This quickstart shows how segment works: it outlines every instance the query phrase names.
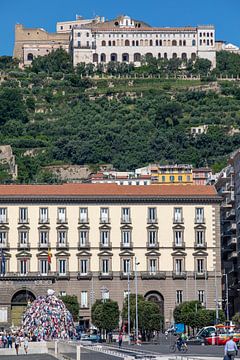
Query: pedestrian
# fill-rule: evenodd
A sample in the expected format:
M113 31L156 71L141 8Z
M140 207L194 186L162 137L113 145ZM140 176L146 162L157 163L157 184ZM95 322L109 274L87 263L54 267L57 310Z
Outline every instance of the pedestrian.
M28 353L29 344L28 337L25 337L24 342L24 349L26 356Z
M123 336L122 338L122 334L120 331L118 338L118 343L120 349L122 345Z
M238 349L236 344L233 340L233 335L230 335L230 339L226 342L225 349L225 359L228 360L234 360L234 359L238 352Z
M19 353L19 348L21 345L21 341L19 336L17 333L17 336L15 338L15 345L16 355L20 354Z
M7 337L7 344L8 348L12 348L12 336L10 332Z

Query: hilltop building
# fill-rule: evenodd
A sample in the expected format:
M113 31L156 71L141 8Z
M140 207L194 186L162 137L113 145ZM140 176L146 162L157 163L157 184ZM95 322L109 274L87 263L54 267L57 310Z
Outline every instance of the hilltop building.
M142 57L152 57L169 59L173 58L190 59L195 60L197 57L209 59L212 63L213 68L216 64L215 33L215 28L211 25L191 27L153 27L142 21L133 19L128 16L120 16L115 19L109 21L102 17L97 17L93 19L84 19L80 16L74 21L57 22L56 33L49 33L42 28L29 29L18 23L15 29L15 38L14 57L18 58L25 65L29 65L34 57L45 55L58 48L62 48L72 53L74 66L81 62L90 63L104 63L113 61L134 63L136 66L140 65Z
M167 325L173 321L173 311L176 305L184 301L197 299L208 308L215 309L215 284L220 296L221 282L220 237L220 200L213 186L180 185L176 186L119 186L115 184L67 184L63 185L0 185L0 242L2 250L0 276L1 287L0 308L0 327L18 325L23 311L28 301L34 300L37 296L46 294L49 287L58 294L77 295L80 306L81 325L89 326L91 305L98 298L110 298L119 302L120 309L127 293L127 275L130 268L130 290L134 293L134 266L136 258L138 263L138 291L147 299L157 303ZM49 250L52 256L49 267Z

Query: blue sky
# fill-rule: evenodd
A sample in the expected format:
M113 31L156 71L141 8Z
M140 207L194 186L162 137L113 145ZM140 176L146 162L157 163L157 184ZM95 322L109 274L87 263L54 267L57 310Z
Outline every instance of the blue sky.
M49 31L54 31L56 21L75 20L76 14L82 15L87 18L91 17L95 14L104 16L109 19L121 14L127 14L137 19L145 21L154 26L176 26L208 24L214 24L216 27L218 40L225 40L236 44L240 46L240 0L123 0L119 1L113 0L0 0L0 55L11 55L13 50L14 38L14 27L16 23L21 23L28 27L42 27Z

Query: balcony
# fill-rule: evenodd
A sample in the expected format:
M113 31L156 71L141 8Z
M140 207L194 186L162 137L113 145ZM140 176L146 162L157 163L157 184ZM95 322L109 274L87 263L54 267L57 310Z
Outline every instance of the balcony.
M113 272L103 273L104 272L99 272L98 278L100 279L98 280L112 280L113 278Z
M184 222L184 218L180 217L176 217L176 219L174 216L173 220L173 224L183 224Z
M50 222L49 218L39 218L38 221L39 224L49 224Z
M154 219L150 218L152 219L148 218L147 219L147 224L157 224L158 223L158 219L156 218L152 218Z
M91 245L89 241L87 241L83 243L79 243L78 246L78 250L90 250Z
M228 261L232 260L237 259L237 251L232 251L234 252L230 252L227 257L227 259Z
M203 217L196 217L195 220L195 224L205 224L205 218Z
M41 249L46 249L50 248L50 242L44 243L40 243L39 241L38 246L38 248Z
M68 249L69 247L69 243L67 242L61 243L57 242L56 248L58 249L56 250L64 249Z
M178 244L174 242L173 242L172 246L174 250L179 250L177 249L185 250L185 242L179 243Z
M207 243L206 242L200 243L196 243L195 241L194 245L194 249L197 250L201 249L202 250L206 250L207 248Z
M122 217L121 220L121 224L131 224L132 222L132 221L131 217Z
M22 274L15 272L8 272L4 275L0 275L0 281L20 281L18 282L25 281L38 281L43 279L46 280L50 280L54 281L56 278L56 276L54 272L50 272L46 274L42 274L38 272L29 272L26 274Z
M29 250L30 248L30 243L29 242L25 243L22 243L18 242L18 247L17 245L19 251L20 250Z
M234 182L232 181L226 184L226 189L229 191L234 189Z
M113 243L109 242L106 244L104 244L100 242L99 245L100 250L109 249L107 250L112 249L112 244Z
M235 222L233 222L230 224L231 225L227 227L227 232L235 232L236 231L236 227L237 227Z
M151 245L148 241L146 244L146 246L148 250L155 249L159 249L159 242L151 243Z
M99 221L100 224L110 224L110 218L100 218Z
M232 209L226 212L226 218L227 220L231 220L235 218L236 215L235 210L236 209Z
M235 237L231 237L227 242L227 246L230 247L235 247L237 243L237 238Z
M0 217L0 224L9 224L9 221L7 217Z
M56 272L56 278L59 280L70 280L70 272L60 273L61 272Z
M24 225L25 224L29 224L29 219L28 218L24 219L23 218L19 218L18 220L18 224Z
M197 270L194 274L195 279L208 279L208 273L207 271L203 271L199 272Z
M120 279L123 280L127 280L128 278L128 274L124 272L121 272L120 275ZM129 278L131 280L135 279L134 278L134 274L131 272L130 271Z
M133 249L133 243L132 242L126 243L121 242L120 247L121 250L132 249Z
M173 279L186 279L187 277L187 276L186 272L173 272L172 275Z
M88 49L86 50L94 49L95 50L96 49L96 45L74 45L74 48L77 49Z
M57 218L56 222L58 223L56 224L67 224L68 223L68 219L67 218L63 219L65 218L61 219Z
M229 195L228 195L226 199L226 202L229 206L229 204L233 204L235 200L235 196L233 191L231 191Z
M79 218L78 221L79 224L89 224L89 220L88 217L82 217L84 218Z
M91 280L92 278L92 272L84 273L78 272L77 279L80 280Z
M141 275L141 279L144 280L165 280L166 278L166 272L158 272L160 271L153 272L147 271L149 272L142 272Z

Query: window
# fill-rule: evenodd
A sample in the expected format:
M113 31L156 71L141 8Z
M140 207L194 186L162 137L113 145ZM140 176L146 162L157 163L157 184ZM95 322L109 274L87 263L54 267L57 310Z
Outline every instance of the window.
M0 231L0 247L3 247L7 245L7 232L5 231Z
M149 230L148 233L148 246L152 246L152 247L156 246L157 242L157 230Z
M19 243L20 247L25 247L28 243L28 231L19 231Z
M40 208L40 223L47 223L48 221L48 208Z
M107 223L109 220L109 209L107 208L100 208L100 222Z
M87 37L91 36L90 35L87 31L86 36Z
M125 275L128 274L129 271L130 273L131 267L130 259L123 259L123 272Z
M130 208L122 208L122 222L126 223L130 223L131 222L130 219Z
M178 230L174 231L174 245L177 246L182 246L183 244L183 231L181 230Z
M157 209L155 208L148 208L148 222L153 223L155 223L157 220Z
M123 230L122 233L122 246L125 247L130 247L131 241L131 231L129 230Z
M58 222L63 223L67 222L66 221L66 208L58 208Z
M191 178L188 174L187 176L187 181L190 182L191 180Z
M106 46L106 41L104 39L102 42L102 46Z
M81 275L87 275L88 273L88 259L81 259L80 262L80 271Z
M101 246L109 246L109 231L107 230L101 230L100 233L100 242Z
M59 262L59 275L66 275L66 260L64 259L60 259Z
M39 234L39 239L40 247L43 246L48 246L48 231L40 231Z
M203 304L205 301L205 294L204 290L198 290L198 301Z
M177 223L182 223L183 221L183 213L182 208L174 208L174 222Z
M183 301L183 290L176 290L176 304L181 304Z
M79 44L77 45L79 49L81 46L81 41L76 42Z
M166 177L164 176L162 176L162 182L165 182L166 181Z
M183 259L175 259L175 270L176 274L181 274L183 271Z
M47 275L48 273L48 261L46 260L40 260L39 266L39 270L41 275Z
M105 302L105 301L110 299L110 297L109 290L107 288L103 288L101 292L101 294L103 302Z
M28 53L27 57L27 61L33 61L34 56L33 55L32 53Z
M88 241L88 230L80 230L79 233L79 241L80 247L83 247L87 245Z
M192 46L196 46L196 40L194 40L196 39L192 40Z
M58 246L66 246L67 238L67 231L65 230L61 231L63 230L59 231L58 232Z
M197 269L197 273L202 274L203 274L205 269L204 268L204 259L197 259L196 262Z
M170 182L174 182L175 178L174 176L170 176Z
M88 295L87 291L81 291L81 308L87 308L88 306Z
M59 296L62 297L67 295L66 291L59 291Z
M182 176L178 176L178 181L181 182L182 182Z
M28 221L28 209L26 208L19 208L19 223L27 223Z
M79 31L77 34L78 37L81 37L81 33Z
M109 274L109 259L102 259L102 273L106 275L107 274Z
M149 259L149 270L150 274L156 274L157 270L157 259Z
M26 275L28 271L27 266L27 261L29 260L25 259L21 259L23 260L20 260L20 265L19 263L20 267L20 274L22 275Z
M204 208L196 208L195 212L196 218L196 223L204 223Z
M7 223L7 208L0 208L0 223Z
M205 242L205 231L203 230L196 230L196 245L200 247L203 246L204 246Z
M88 221L88 209L86 208L80 208L79 212L80 211L79 217L80 215L80 223L87 223Z

